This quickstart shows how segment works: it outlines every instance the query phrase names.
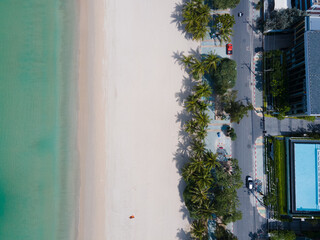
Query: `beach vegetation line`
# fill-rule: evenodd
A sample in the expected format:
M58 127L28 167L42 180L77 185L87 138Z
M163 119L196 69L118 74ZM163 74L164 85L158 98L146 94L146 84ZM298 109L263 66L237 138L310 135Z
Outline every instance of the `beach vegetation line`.
M210 100L213 94L211 87L207 81L202 81L202 75L217 71L222 60L213 54L203 55L200 60L193 55L187 56L183 56L182 61L186 69L193 77L194 85L191 93L187 98L185 102L185 108L190 118L184 125L184 130L188 135L189 146L187 151L187 155L189 160L184 166L182 170L182 176L186 183L186 187L183 194L184 200L187 208L193 221L191 227L190 233L193 239L208 239L208 221L213 219L216 223L216 234L221 240L228 236L228 239L237 239L225 226L230 223L241 219L242 213L238 210L239 204L239 200L237 196L237 189L242 188L241 170L236 159L229 158L228 161L222 162L217 160L217 155L210 150L206 148L205 141L210 120L207 110L211 104Z

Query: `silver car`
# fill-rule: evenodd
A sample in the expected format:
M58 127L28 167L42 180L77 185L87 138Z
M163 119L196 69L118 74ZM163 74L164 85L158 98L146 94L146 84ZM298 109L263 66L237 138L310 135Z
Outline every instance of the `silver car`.
M246 185L249 190L252 190L253 188L253 180L251 176L247 176L246 179Z

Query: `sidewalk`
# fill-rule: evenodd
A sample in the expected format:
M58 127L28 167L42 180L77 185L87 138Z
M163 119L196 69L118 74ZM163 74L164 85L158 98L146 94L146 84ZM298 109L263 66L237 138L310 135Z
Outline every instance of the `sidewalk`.
M251 73L252 71L251 77L252 97L253 102L252 103L258 116L262 117L263 105L263 76L262 72L263 54L262 52L257 52L254 56L252 60L252 66Z
M254 181L255 193L254 191L255 197L255 203L257 210L261 217L266 218L267 216L266 212L266 208L263 205L263 195L265 192L265 185L266 177L264 173L264 166L263 162L264 156L264 140L262 136L258 138L257 138L254 145Z

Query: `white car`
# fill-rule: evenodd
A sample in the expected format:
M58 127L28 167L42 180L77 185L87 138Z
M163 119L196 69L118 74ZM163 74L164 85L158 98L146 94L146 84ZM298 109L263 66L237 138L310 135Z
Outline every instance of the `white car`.
M246 178L246 184L248 189L251 190L253 189L253 181L252 177L248 176Z

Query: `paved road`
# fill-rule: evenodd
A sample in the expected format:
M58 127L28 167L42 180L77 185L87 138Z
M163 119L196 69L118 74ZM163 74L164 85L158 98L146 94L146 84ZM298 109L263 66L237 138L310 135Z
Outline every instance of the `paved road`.
M258 36L254 36L251 22L252 14L252 8L251 3L247 0L241 0L240 4L231 12L236 16L236 22L234 29L233 43L234 53L232 57L237 63L238 77L235 89L238 90L238 98L243 100L247 98L251 99L251 74L250 70L251 66L251 61L256 48L263 46ZM239 123L241 124L235 124L234 127L238 137L232 146L233 156L239 160L239 164L242 169L244 182L246 175L250 175L253 176L253 145L256 138L262 135L262 130L260 126L260 117L257 116L255 112L252 112ZM242 220L235 222L233 227L234 233L240 240L255 239L261 228L265 227L266 220L259 215L255 206L254 196L248 192L244 185L244 187L238 191L238 194L240 202L240 209L243 215ZM244 16L240 18L236 15L240 11L244 13Z

